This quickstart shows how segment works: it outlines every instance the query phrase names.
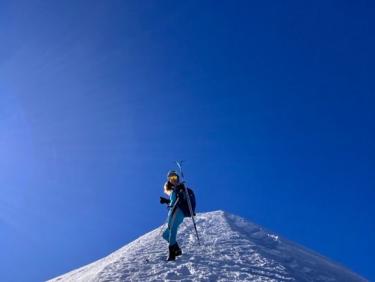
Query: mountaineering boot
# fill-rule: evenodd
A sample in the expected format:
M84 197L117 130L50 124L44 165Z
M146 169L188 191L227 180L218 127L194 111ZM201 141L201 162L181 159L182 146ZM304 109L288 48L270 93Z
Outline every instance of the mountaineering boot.
M175 250L175 244L171 246L169 246L169 255L167 261L174 261L176 259Z
M174 244L175 248L175 255L176 257L182 255L182 252L179 246L178 245L177 241L175 245Z

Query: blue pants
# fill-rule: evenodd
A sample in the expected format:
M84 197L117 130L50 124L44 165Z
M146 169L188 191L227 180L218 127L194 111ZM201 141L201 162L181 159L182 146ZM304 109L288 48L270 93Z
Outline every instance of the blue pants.
M176 242L176 238L177 232L179 225L183 222L184 216L183 212L178 208L177 207L173 215L171 215L171 210L168 217L168 228L163 232L162 237L168 242L170 246L174 245Z

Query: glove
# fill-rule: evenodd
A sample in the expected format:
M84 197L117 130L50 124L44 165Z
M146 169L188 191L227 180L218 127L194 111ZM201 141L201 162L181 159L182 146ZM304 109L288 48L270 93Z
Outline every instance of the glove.
M169 204L170 203L170 199L167 199L163 197L160 197L160 203L163 204Z

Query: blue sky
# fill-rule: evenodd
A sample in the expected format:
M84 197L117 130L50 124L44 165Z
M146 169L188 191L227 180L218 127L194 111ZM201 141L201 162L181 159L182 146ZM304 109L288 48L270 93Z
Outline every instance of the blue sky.
M375 248L374 199L375 138L374 83L375 66L374 5L369 1L316 1L309 3L298 1L224 1L110 1L0 1L0 99L0 281L40 281L60 274L104 256L164 222L167 211L158 202L166 172L174 167L173 160L184 159L187 179L196 192L198 211L224 210L244 217L337 261L371 280L375 280L373 265Z

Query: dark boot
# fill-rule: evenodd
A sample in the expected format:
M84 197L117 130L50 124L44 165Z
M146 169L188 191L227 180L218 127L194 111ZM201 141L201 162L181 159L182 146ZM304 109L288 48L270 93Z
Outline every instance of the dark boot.
M175 255L176 257L182 255L182 252L177 242L175 245Z
M167 261L174 261L176 258L175 249L175 245L171 245L173 246L169 246L169 255Z

